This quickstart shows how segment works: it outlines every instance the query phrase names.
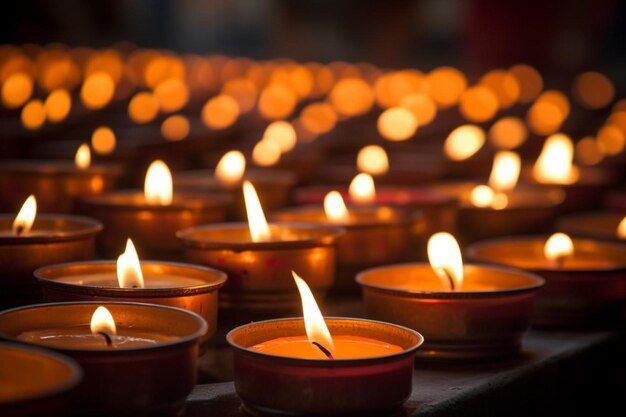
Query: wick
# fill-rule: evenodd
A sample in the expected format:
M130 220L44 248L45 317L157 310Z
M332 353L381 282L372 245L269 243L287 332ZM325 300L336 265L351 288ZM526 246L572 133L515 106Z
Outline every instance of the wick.
M450 284L451 291L456 291L454 279L453 279L452 275L448 269L449 268L443 267L439 267L441 268L438 268L441 274L443 274L448 280Z
M110 349L113 347L112 340L110 336L107 333L103 332L98 332L98 334L104 337L106 342L107 348Z
M554 262L555 262L557 268L559 269L563 268L565 262L567 257L566 255L562 255L555 258Z
M328 359L333 360L334 358L331 352L319 343L315 341L311 341L311 343L317 347Z
M15 232L16 237L20 237L22 234L24 230L24 226L17 226Z
M138 286L136 285L132 285L133 290L134 289L138 288Z

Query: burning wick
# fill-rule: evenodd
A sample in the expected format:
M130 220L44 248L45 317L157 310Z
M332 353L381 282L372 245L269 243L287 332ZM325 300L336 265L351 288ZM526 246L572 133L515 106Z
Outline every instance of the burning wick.
M15 232L15 236L19 238L24 230L24 226L20 225L16 227Z
M334 358L331 352L319 343L315 341L311 341L311 343L317 347L329 360L333 360Z
M437 271L440 276L444 276L448 279L452 291L456 291L455 284L454 280L450 271L445 267L441 267L437 268Z
M113 345L111 337L106 333L104 332L98 332L99 335L103 336L106 342L107 348L109 349L113 348Z

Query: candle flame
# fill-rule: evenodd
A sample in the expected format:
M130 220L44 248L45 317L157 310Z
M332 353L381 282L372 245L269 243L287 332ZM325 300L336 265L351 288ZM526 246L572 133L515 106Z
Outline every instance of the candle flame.
M370 145L362 148L357 155L357 166L360 172L364 172L373 175L381 175L387 173L389 169L389 163L387 154L382 147L375 145Z
M34 195L30 195L24 202L13 223L12 228L13 234L16 236L22 236L27 235L30 231L34 222L36 215L37 209L37 205L36 200Z
M460 248L457 241L451 234L444 232L433 234L428 242L428 256L431 267L441 281L453 291L457 291L461 289L463 281L463 263Z
M117 277L120 288L144 288L144 281L139 259L134 245L131 239L127 239L126 247L124 253L120 254L117 260Z
M499 210L506 208L508 205L508 198L506 194L501 193L497 193L490 187L486 185L478 185L472 189L470 196L470 203L476 207L485 208L490 207L494 209Z
M345 223L350 221L350 215L343 199L341 195L338 191L331 191L325 196L324 201L324 208L327 219L332 222L337 223Z
M78 149L75 155L75 164L79 169L83 170L89 167L91 162L91 154L89 146L86 144L82 144Z
M578 179L579 174L577 169L572 163L574 155L574 145L569 137L563 134L555 134L548 137L536 162L533 168L533 174L536 180L543 183L570 184L575 183Z
M485 133L483 129L478 126L467 124L459 127L453 130L446 139L444 143L444 152L448 159L456 161L466 160L478 152L483 146L485 142Z
M243 186L243 191L248 220L248 223L251 237L254 242L268 241L272 239L271 232L265 216L256 191L253 185L248 181L244 181Z
M223 155L216 166L215 172L215 176L218 182L224 187L231 188L237 186L243 177L246 166L246 160L244 156L240 151L232 150Z
M100 305L95 311L92 316L90 324L91 332L95 335L103 333L109 336L115 335L117 334L115 322L111 314L108 309Z
M335 351L334 343L327 326L324 320L321 312L309 287L304 280L297 275L293 270L292 274L301 296L306 333L309 341L316 343L322 346L334 355Z
M572 256L574 252L574 246L570 237L563 233L555 233L547 240L544 249L544 254L547 260L558 262L558 264L562 264L566 258Z
M495 156L493 166L488 182L491 188L498 191L509 191L514 189L518 181L521 167L521 161L519 156L517 153L508 151L500 151Z
M626 215L621 221L618 226L617 231L617 235L619 239L626 239Z
M170 205L173 197L173 190L172 177L169 169L163 161L159 160L155 160L151 164L148 169L145 179L144 192L147 203L157 205Z
M371 204L375 202L376 196L374 181L370 174L365 173L357 174L350 184L349 189L350 196L353 201L359 204Z

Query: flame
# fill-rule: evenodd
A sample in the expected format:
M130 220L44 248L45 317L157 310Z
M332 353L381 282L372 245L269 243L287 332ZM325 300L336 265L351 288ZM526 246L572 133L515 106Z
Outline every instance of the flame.
M618 226L617 230L617 234L618 238L622 239L626 239L626 215L621 221Z
M298 288L302 301L303 311L306 333L309 341L317 343L330 351L331 355L335 353L335 347L332 338L313 295L309 287L304 280L297 275L293 270L292 274Z
M547 138L541 153L536 162L533 169L533 174L536 180L545 183L570 184L575 183L578 179L578 169L572 165L574 154L574 146L570 138L563 134L554 134Z
M481 149L485 142L485 133L481 127L474 125L464 125L455 129L449 134L444 143L444 152L448 159L456 161L465 160L471 157Z
M78 149L75 155L75 165L79 168L77 169L83 170L89 167L91 162L91 154L89 146L86 144L82 144Z
M256 191L253 185L248 181L244 181L243 186L243 190L245 203L247 214L250 233L253 241L256 242L268 241L272 239L271 232L265 216Z
M563 233L554 233L547 241L544 247L544 254L546 258L551 261L555 261L561 263L568 257L572 256L574 252L574 246L570 237Z
M521 161L519 156L517 153L508 151L500 151L495 156L493 166L488 182L491 188L498 191L508 191L514 189L518 181L521 167Z
M449 285L452 291L457 291L461 289L463 281L463 263L460 248L457 241L451 234L445 232L441 232L431 236L428 242L428 256L431 266L438 277L447 285Z
M350 221L350 215L348 211L344 201L341 195L338 191L331 191L325 196L324 201L324 208L327 219L332 222L337 223L345 223Z
M216 167L215 172L215 176L218 182L223 186L229 188L236 186L240 182L243 177L246 166L246 160L244 156L240 151L232 150L223 155Z
M109 335L109 336L117 334L115 322L111 314L108 309L100 305L95 311L92 316L90 324L92 334L96 335L102 333Z
M124 253L120 254L117 260L117 277L120 288L144 288L144 283L143 276L137 252L131 239L127 239L126 247Z
M160 205L170 205L173 197L173 190L172 179L170 171L166 164L160 160L156 160L151 163L148 169L145 180L144 190L145 198L149 204Z
M34 195L30 195L24 202L13 223L12 230L15 236L23 236L28 234L31 229L34 222L37 210L37 205L36 200Z
M370 145L362 148L357 155L357 166L360 172L364 172L373 175L381 175L387 173L389 169L389 163L387 154L382 147L375 145Z
M352 200L357 203L362 204L370 204L375 202L376 196L376 192L373 178L368 174L363 173L356 175L350 184L349 189L349 193Z
M470 196L470 202L473 206L478 207L485 208L489 207L498 210L502 210L508 206L508 198L506 194L497 192L487 185L478 185L472 189Z

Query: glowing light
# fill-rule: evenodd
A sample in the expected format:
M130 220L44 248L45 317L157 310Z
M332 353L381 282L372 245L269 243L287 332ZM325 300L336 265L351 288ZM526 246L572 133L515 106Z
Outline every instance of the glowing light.
M346 223L350 221L350 216L349 212L341 195L338 191L331 191L325 196L324 201L324 208L326 216L328 220L334 223Z
M362 148L357 155L357 167L360 172L364 172L373 175L382 175L389 171L389 163L387 154L383 148L377 145L370 145Z
M411 111L402 107L394 107L384 111L378 118L377 127L380 134L385 138L392 141L403 141L412 137L415 133L418 127L417 119Z
M485 74L480 80L480 84L490 89L495 95L497 99L497 106L501 109L509 108L520 98L520 87L518 79L512 73L502 70L492 70Z
M483 208L489 207L498 210L502 210L508 206L508 197L502 193L497 193L490 187L486 185L478 185L471 190L470 197L470 202L473 206Z
M240 114L239 107L236 100L231 96L220 94L207 101L203 107L201 116L203 122L208 128L217 130L227 128L235 123Z
M47 119L51 122L59 122L67 117L71 109L71 103L72 105L71 97L68 91L64 89L56 89L49 94L44 103Z
M626 215L620 222L617 229L617 235L619 239L626 239Z
M37 99L33 99L26 104L22 109L21 114L21 121L23 125L26 129L33 130L39 129L44 123L46 118L46 110L44 105L42 101Z
M258 92L256 85L248 78L235 78L227 81L222 88L221 93L232 97L237 101L241 114L246 113L253 109L256 103Z
M368 112L372 107L374 103L374 94L370 84L359 78L344 78L336 83L329 94L330 103L339 114L348 117L359 115Z
M162 135L166 140L173 141L179 141L185 139L189 134L190 129L190 125L188 120L186 116L180 115L172 115L167 118L162 122L160 130Z
M156 160L151 163L146 174L144 188L144 194L148 204L159 205L170 205L173 198L173 187L171 173L166 164L160 160Z
M115 322L109 310L102 306L99 306L95 311L92 316L90 324L90 328L93 335L97 335L103 333L109 336L112 336L117 334Z
M623 151L626 144L626 136L619 127L609 124L601 127L596 135L596 139L599 149L606 155L614 156L620 153Z
M297 96L291 89L284 85L280 84L271 84L261 92L258 103L258 109L261 116L268 120L285 119L293 112L297 103Z
M37 205L36 200L34 195L30 195L25 201L22 206L15 219L12 225L12 231L15 236L23 236L27 235L30 231L34 222L36 215L37 209Z
M274 142L280 147L282 153L286 153L290 151L295 147L297 140L296 132L292 124L286 121L276 121L269 124L263 134L263 140Z
M419 125L424 127L435 119L437 112L437 105L428 95L420 93L415 93L404 97L400 103L400 106L407 109L413 113L416 118Z
M485 142L485 134L482 128L474 125L463 125L453 130L449 135L444 143L444 153L449 159L457 161L468 159L481 149Z
M82 170L86 169L90 166L91 160L91 152L88 144L83 144L79 146L79 147L75 155L75 164L78 169Z
M543 88L543 81L540 73L531 66L520 64L521 65L516 65L510 68L509 73L517 79L519 87L519 96L518 100L523 103L527 103L533 101L541 92Z
M24 104L31 96L33 92L33 80L28 74L22 73L14 73L7 78L2 84L1 96L3 104L8 108L17 108Z
M449 286L451 291L457 291L461 290L463 281L463 263L460 248L457 241L451 234L444 232L440 232L431 236L428 242L428 256L431 267L444 285Z
M131 239L127 239L127 241L124 253L120 254L117 260L117 277L120 288L144 288L144 280L138 256L134 245Z
M167 113L178 111L186 105L189 99L189 91L185 83L180 78L170 78L159 83L154 90L154 95L158 102L160 110Z
M439 108L444 108L449 107L457 103L460 97L467 85L467 81L463 73L456 69L451 67L440 67L430 72L427 76L427 80L430 86L430 95L437 104Z
M523 121L516 117L503 117L493 124L489 130L488 135L491 142L495 147L502 149L513 149L524 143L528 135L528 131Z
M261 205L256 191L253 185L248 181L244 181L243 186L243 191L247 215L250 234L253 242L272 241L272 235Z
M575 150L575 156L576 160L582 164L587 165L593 165L597 164L603 160L604 156L603 152L596 141L593 137L589 136L582 139L576 143Z
M483 122L492 119L498 110L498 101L497 96L488 88L480 85L468 89L463 92L460 98L459 105L459 109L462 115L468 120L474 122Z
M113 97L115 90L115 84L110 75L104 72L95 72L86 78L80 90L80 98L85 107L93 110L105 107Z
M375 202L376 198L376 192L373 178L368 173L360 173L354 177L349 186L349 193L351 200L358 204L371 204Z
M306 129L317 134L322 134L328 132L334 128L337 122L337 115L333 107L326 103L313 103L306 106L302 111L300 115L300 120Z
M572 256L574 252L574 246L570 237L563 233L554 233L547 241L544 247L544 254L547 259L555 262L560 266L565 260L567 258Z
M521 168L521 159L517 153L506 151L501 151L496 154L494 158L493 167L488 182L491 188L497 191L508 191L514 189L518 181Z
M562 114L557 105L547 102L538 101L529 108L526 118L531 131L539 135L547 135L556 132L560 127L564 120Z
M217 180L223 187L230 188L237 186L242 181L246 166L246 161L245 157L240 151L233 150L224 154L217 163L214 175Z
M110 128L105 126L101 126L94 130L92 134L91 141L91 145L95 152L99 153L104 155L112 153L115 149L116 145L116 138L114 132Z
M542 150L533 168L533 175L536 180L543 183L568 184L575 183L578 179L578 170L572 164L574 153L574 147L570 138L563 134L556 134L547 138Z
M606 76L597 72L587 72L580 75L574 80L572 88L574 97L583 107L591 109L599 109L608 106L614 98L615 93L615 89L610 79Z
M151 122L157 116L159 109L159 104L156 98L150 92L139 92L133 96L129 103L128 110L128 114L132 121L138 124L145 124Z
M279 162L282 153L280 146L275 142L266 140L262 140L257 143L253 149L252 156L253 161L257 166L261 166L266 167L272 166Z

